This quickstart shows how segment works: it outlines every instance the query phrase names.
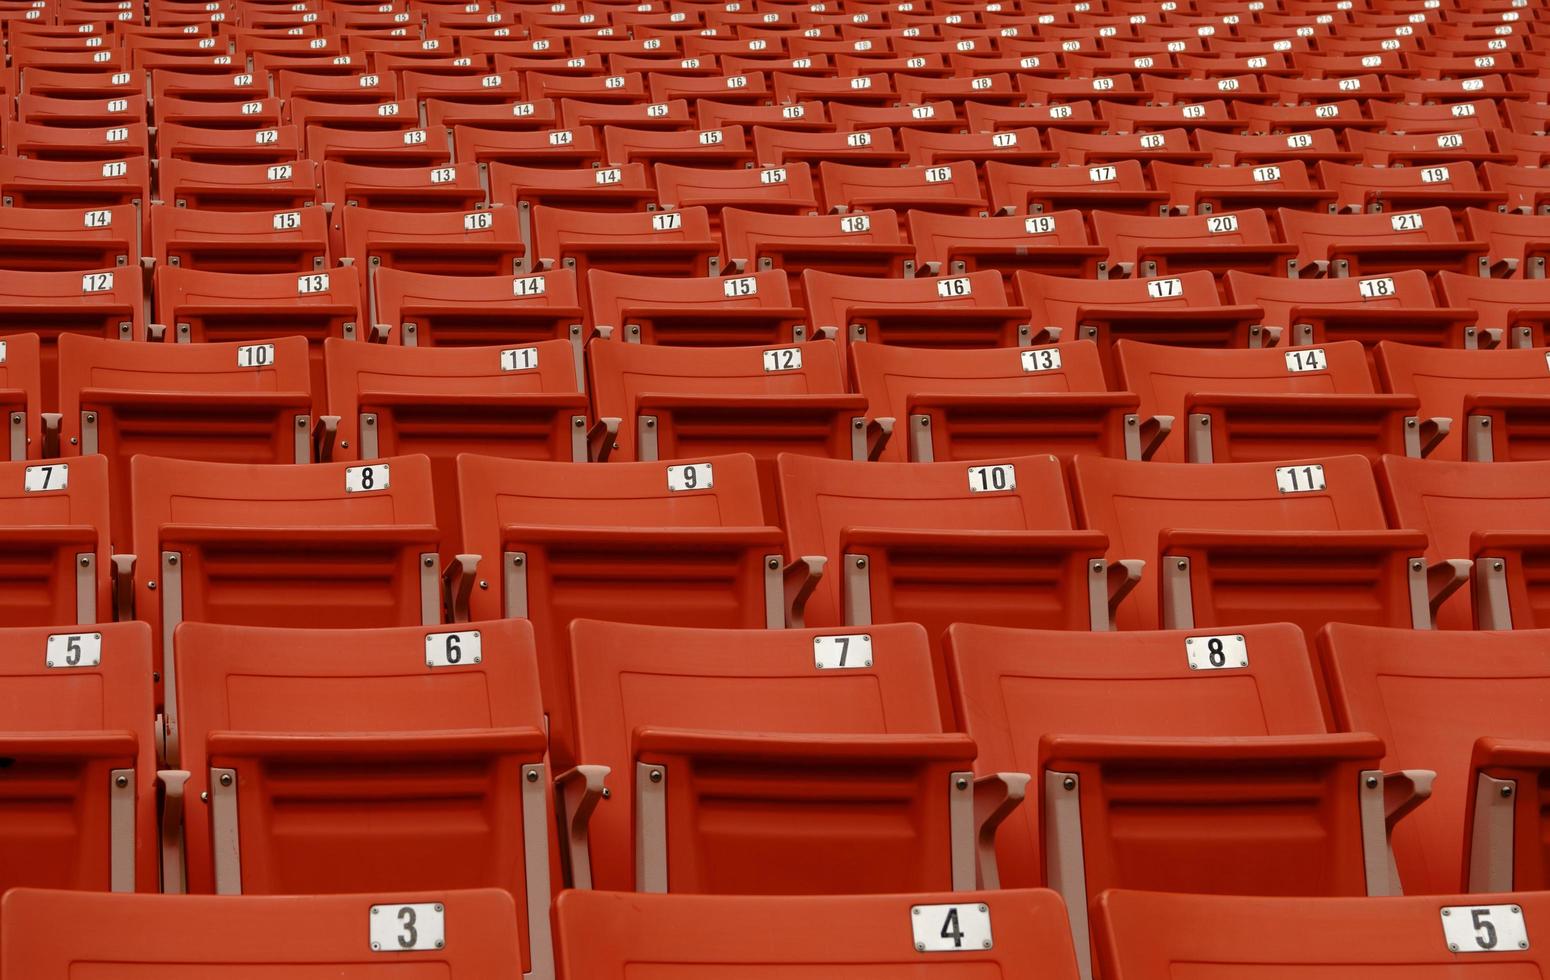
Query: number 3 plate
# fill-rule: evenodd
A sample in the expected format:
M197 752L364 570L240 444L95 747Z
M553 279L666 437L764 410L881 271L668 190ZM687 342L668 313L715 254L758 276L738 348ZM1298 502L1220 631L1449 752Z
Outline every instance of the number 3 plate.
M992 948L993 943L988 905L974 903L912 906L911 920L915 949L920 952L946 952L981 951Z
M372 905L370 911L370 944L373 951L386 953L436 949L444 948L445 942L445 923L443 906L437 902L399 905Z

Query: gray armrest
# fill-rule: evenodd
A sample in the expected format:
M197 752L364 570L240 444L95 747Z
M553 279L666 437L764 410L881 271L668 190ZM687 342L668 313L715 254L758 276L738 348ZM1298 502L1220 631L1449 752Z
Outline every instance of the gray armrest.
M1442 442L1451 431L1452 419L1447 417L1432 417L1419 422L1420 457L1425 458Z
M882 417L868 420L866 427L867 461L876 461L880 458L894 431L896 420L891 417Z
M111 590L113 609L113 621L122 622L133 621L135 617L135 602L133 586L133 577L137 556L130 554L111 556Z
M606 462L616 446L615 440L621 423L621 418L600 418L589 430L587 434L588 456L592 462Z
M588 824L597 804L610 795L604 783L611 769L607 766L581 765L558 775L555 781L562 839L561 853L567 887L591 890L592 881L588 839Z
M42 432L41 458L48 459L58 458L62 455L61 448L61 442L62 414L54 412L41 412L40 416Z
M1122 559L1109 562L1106 569L1108 585L1108 606L1111 623L1119 605L1135 588L1141 580L1145 564L1144 560L1134 559Z
M976 888L991 890L1000 889L995 850L995 836L1000 825L1024 799L1031 776L1025 773L1005 772L976 777L973 786L973 799L977 877Z
M1430 612L1434 620L1443 603L1469 581L1473 566L1471 561L1463 559L1450 559L1434 563L1427 568L1427 578Z
M823 575L827 561L826 556L801 556L786 564L783 570L785 613L785 624L787 628L803 628L805 624L805 605Z
M338 427L341 417L334 415L323 415L317 417L312 433L313 453L315 461L320 463L333 461L333 453L337 435Z
M1383 787L1386 828L1391 833L1396 823L1430 797L1436 774L1434 770L1411 769L1383 773Z
M444 592L448 623L468 623L471 618L469 606L471 593L477 576L477 567L481 556L476 554L456 554L443 572Z
M164 789L164 803L160 828L162 889L163 894L182 894L186 892L183 846L184 790L191 773L185 770L158 770L157 777Z
M1154 415L1140 423L1141 460L1150 460L1173 429L1175 417L1170 415Z

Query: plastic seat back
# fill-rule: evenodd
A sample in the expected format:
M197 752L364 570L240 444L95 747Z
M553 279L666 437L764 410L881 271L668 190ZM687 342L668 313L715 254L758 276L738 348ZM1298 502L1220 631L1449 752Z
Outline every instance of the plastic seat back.
M242 212L193 210L160 204L151 209L151 254L159 264L221 272L248 273L302 272L321 271L331 266L327 215L322 208L302 208L298 210Z
M0 626L15 626L107 622L114 619L109 590L110 522L107 462L101 455L81 458L0 463L0 534L8 542L3 566L8 587L0 593Z
M426 273L382 267L373 271L371 296L377 328L385 329L390 342L412 347L488 346L493 343L532 344L555 338L571 341L578 369L585 333L575 274L566 268L537 274L457 275Z
M1423 415L1454 419L1452 431L1430 456L1437 459L1487 461L1524 461L1550 458L1544 414L1550 403L1550 350L1543 348L1459 351L1383 341L1375 348L1375 367L1385 390L1418 396Z
M357 263L374 268L389 268L421 273L465 276L484 275L511 275L522 271L526 252L515 208L499 206L480 210L417 213L361 207L345 208L342 221L343 253Z
M779 345L811 338L803 312L791 305L785 272L774 270L733 277L668 278L659 276L635 275L594 268L588 275L592 320L596 328L611 328L616 341L682 346L724 346L760 343Z

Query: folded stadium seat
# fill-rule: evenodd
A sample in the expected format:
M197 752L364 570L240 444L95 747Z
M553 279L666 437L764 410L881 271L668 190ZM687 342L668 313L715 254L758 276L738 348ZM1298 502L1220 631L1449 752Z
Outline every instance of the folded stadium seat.
M427 167L398 167L350 164L337 161L322 163L322 198L334 205L333 226L336 248L342 247L342 221L344 212L353 206L408 212L472 211L486 206L488 200L479 165L472 162L450 163Z
M867 398L872 419L893 419L898 438L890 439L880 458L892 461L966 460L1048 453L1066 460L1085 452L1133 458L1148 458L1167 434L1172 421L1138 416L1138 397L1128 392L1109 392L1105 387L1097 348L1089 341L1075 341L1054 347L971 350L922 349L882 344L856 344L849 353L856 388Z
M1378 130L1384 128L1383 123L1365 115L1360 102L1350 98L1313 104L1288 106L1241 104L1233 106L1246 132L1281 138L1278 134L1294 134L1305 130L1326 129L1343 131L1350 128Z
M530 209L524 201L518 205L518 214L535 268L547 270L558 267L574 270L579 281L585 281L593 268L665 277L719 275L722 267L720 236L712 231L705 207L692 207L670 211L597 212L540 206Z
M426 125L430 128L452 129L458 126L473 126L485 129L499 129L512 131L531 130L552 130L561 127L554 100L511 100L495 105L470 104L433 97L425 100L424 107Z
M1222 305L1214 276L1207 270L1196 270L1169 277L1097 281L1023 271L1016 272L1017 294L1031 313L1030 331L1054 339L1095 341L1106 378L1117 383L1111 348L1112 342L1123 337L1189 347L1266 347L1274 338L1261 329L1265 311L1255 305Z
M1550 280L1532 279L1492 280L1442 270L1436 275L1442 298L1451 305L1469 310L1475 314L1478 331L1485 336L1500 338L1503 345L1511 347L1532 347L1545 345L1550 335Z
M835 128L840 133L866 131L887 128L901 131L913 129L931 132L957 132L963 125L955 103L945 101L908 106L895 105L881 106L830 103L829 114ZM864 161L853 160L847 162L860 163Z
M623 980L638 963L650 961L685 977L701 969L726 971L747 967L772 980L841 975L845 971L876 971L879 976L901 976L907 971L924 980L963 980L986 970L1003 977L1037 976L1049 980L1076 980L1078 974L1060 901L1046 891L998 891L914 894L891 896L658 896L579 891L569 892L558 899L556 924L565 974L604 980ZM788 937L777 944L761 940L760 934Z
M961 723L979 747L978 772L1004 767L1031 773L1038 805L1026 805L1006 823L994 843L1004 884L1012 888L1047 882L1064 896L1081 964L1089 964L1088 914L1091 898L1117 885L1217 894L1397 895L1390 873L1384 821L1387 796L1403 802L1423 774L1382 774L1383 741L1371 734L1333 734L1326 725L1305 637L1286 623L1248 625L1218 636L1195 630L1101 633L1018 630L956 623L944 638Z
M1395 859L1407 892L1414 894L1542 889L1547 880L1538 786L1550 760L1550 730L1543 713L1546 635L1541 631L1402 634L1376 628L1331 624L1316 638L1337 727L1373 732L1385 740L1389 768L1415 762L1438 772L1433 799L1395 833Z
M571 623L568 670L575 693L577 767L559 776L572 883L578 887L647 892L813 895L972 889L980 882L976 845L1022 797L1025 775L995 773L971 784L974 744L965 735L945 732L938 708L930 650L924 631L914 623L872 627L868 632L836 635L833 630L704 630L580 620ZM844 808L853 819L817 832L802 815ZM642 669L651 673L653 696L639 698L628 690ZM691 814L719 813L714 831ZM977 798L974 817L952 809ZM868 682L857 686L846 671L862 671ZM771 684L785 692L771 699ZM995 885L993 865L984 875Z
M1487 188L1494 192L1506 195L1505 205L1508 210L1521 212L1525 214L1550 214L1550 181L1540 175L1540 168L1532 168L1487 161L1483 165Z
M1277 217L1287 242L1299 246L1299 269L1325 271L1331 276L1372 275L1416 268L1431 270L1450 269L1468 274L1485 275L1489 264L1484 243L1459 239L1452 211L1446 207L1427 207L1415 211L1356 214L1326 214L1278 209Z
M42 377L42 406L57 405L57 339L64 334L75 333L125 340L145 340L146 290L139 267L110 267L87 271L10 271L0 276L0 338L20 333L38 335L40 368Z
M1464 215L1468 238L1487 243L1489 266L1494 274L1515 278L1545 278L1546 256L1550 256L1550 215L1495 212L1468 208Z
M1078 630L1109 630L1114 609L1140 576L1140 566L1128 561L1105 562L1108 539L1100 532L1076 530L1068 509L1062 463L1053 456L1029 456L972 462L864 463L785 454L779 459L780 505L792 555L823 555L833 571L821 580L807 605L807 620L821 626L864 626L874 623L919 622L938 651L941 632L953 621ZM944 721L951 722L946 671L938 656L935 672Z
M644 104L639 103L621 104L595 102L579 99L565 98L560 101L560 122L566 127L624 125L636 128L657 128L671 130L696 128L688 103L684 100ZM717 128L724 123L702 121L698 128Z
M1094 134L1055 129L1048 133L1051 148L1059 153L1062 163L1069 166L1089 165L1130 160L1201 164L1208 162L1209 154L1191 147L1188 131L1181 127L1137 134L1104 133Z
M992 269L961 276L934 279L918 278L895 280L833 274L810 268L803 273L803 290L813 331L831 329L848 344L867 341L918 347L1018 347L1038 342L1045 336L1031 327L1028 309L1010 303L1002 273Z
M454 609L454 616L528 618L538 639L539 670L552 754L561 767L574 764L573 715L576 709L566 665L569 622L578 616L661 625L758 629L800 624L801 606L823 566L820 558L800 558L783 568L784 534L764 523L754 459L740 454L679 463L642 462L601 465L499 459L463 454L457 463L464 549L478 558L478 573L461 580L468 610ZM475 578L491 588L466 589Z
M116 558L116 587L125 590L133 567L135 617L151 624L167 711L167 759L176 759L176 675L171 655L173 630L184 621L269 626L301 626L333 629L434 624L443 621L439 551L451 535L435 526L429 461L420 456L401 457L362 464L326 463L301 466L207 462L141 455L131 461L134 554ZM469 561L448 570L454 581Z
M856 105L880 107L898 105L900 98L889 73L859 73L845 77L813 77L801 74L777 71L773 73L774 100L776 104L793 104L816 100L824 101L831 110L839 105Z
M1319 164L1320 180L1325 187L1336 192L1339 210L1359 213L1369 211L1403 211L1416 207L1445 206L1457 209L1472 207L1495 209L1505 205L1508 199L1504 192L1481 190L1473 162L1467 161L1423 166L1381 167L1342 164L1325 161Z
M1544 348L1483 351L1442 350L1384 341L1374 350L1376 370L1385 390L1419 396L1422 411L1452 418L1457 435L1448 437L1433 455L1439 459L1493 462L1550 459L1550 446L1544 441L1550 433L1550 351Z
M1187 166L1160 161L1150 164L1151 175L1159 191L1167 194L1170 207L1180 214L1207 214L1246 208L1266 208L1282 206L1305 210L1327 210L1334 205L1335 192L1314 187L1309 179L1305 164L1297 159L1274 164L1260 165L1225 165Z
M496 74L492 73L454 74L428 67L424 70L401 70L398 74L400 90L405 100L421 104L432 97L467 105L507 104L519 100L525 93L521 76L516 73Z
M262 273L320 271L331 266L327 214L318 206L288 211L202 211L157 203L151 210L151 255L157 264L221 272Z
M818 165L825 206L829 214L887 209L930 211L968 216L983 216L988 209L974 162L887 168L849 165L826 161Z
M829 118L826 103L819 101L800 102L788 105L752 106L723 103L708 99L699 99L696 105L693 120L686 120L674 128L683 129L708 129L734 125L749 127L757 135L757 129L772 129L784 132L815 132L832 133L836 128ZM768 163L761 153L759 163Z
M484 164L499 162L539 168L573 169L599 166L603 158L594 127L586 126L575 129L533 130L490 129L476 126L458 125L454 132L454 156L460 161L472 161Z
M1508 100L1505 105L1505 113L1511 131L1527 135L1536 135L1545 134L1550 128L1550 113L1542 103Z
M1549 553L1540 530L1550 510L1550 495L1544 484L1550 463L1542 460L1487 463L1427 461L1433 465L1421 469L1398 457L1384 457L1378 474L1392 518L1429 534L1432 555L1473 562L1473 617L1469 598L1460 597L1445 609L1439 624L1450 628L1531 629L1549 622L1542 567Z
M1229 270L1224 278L1228 294L1236 302L1253 304L1264 309L1263 336L1279 336L1291 347L1347 340L1358 340L1369 347L1383 339L1454 348L1494 347L1501 337L1477 331L1478 314L1472 309L1455 307L1437 308L1426 272L1416 268L1374 276L1312 279L1290 279Z
M720 235L720 210L730 207L784 214L808 214L817 212L818 205L808 164L798 162L778 167L736 170L680 167L668 164L655 164L653 169L659 205L665 209L682 209L697 206L705 207L710 216L713 233Z
M516 208L500 205L469 211L411 212L355 207L343 208L343 257L372 269L382 268L458 276L495 275L508 276L523 271L526 252Z
M74 633L71 626L21 626L9 623L0 633L6 651L0 659L0 687L8 704L0 736L6 759L6 778L0 789L0 851L5 857L0 885L124 892L158 890L155 744L151 724L154 713L149 631L144 624L104 622Z
M1070 129L1082 131L1100 130L1104 124L1097 117L1089 100L1055 104L1008 107L969 102L964 105L963 117L967 125L962 127L971 132L994 132L1031 126L1043 128L1046 134L1055 129Z
M56 442L57 431L51 431L48 439L44 435L45 421L53 430L52 419L45 419L42 396L43 388L40 342L36 334L10 334L0 339L0 417L4 417L6 429L6 445L1 458L15 460L59 455Z
M1274 95L1274 104L1284 106L1297 106L1340 101L1349 101L1364 104L1370 100L1395 98L1397 94L1384 87L1384 76L1374 73L1363 75L1353 75L1309 77L1272 78L1267 83L1267 91Z
M1100 116L1106 121L1108 132L1116 134L1143 133L1166 131L1168 127L1184 126L1196 132L1209 129L1232 130L1241 128L1241 122L1231 117L1227 103L1219 99L1208 99L1184 104L1156 105L1149 104L1141 105L1104 101L1099 104ZM1190 149L1186 140L1179 148Z
M1216 276L1228 270L1248 270L1271 275L1295 274L1297 248L1277 242L1264 210L1255 208L1246 210L1174 216L1144 216L1094 210L1089 216L1098 244L1109 248L1109 265L1127 274L1146 277L1204 269Z
M335 460L368 460L419 453L431 459L437 527L449 529L459 526L455 457L460 452L478 452L493 456L584 462L588 459L588 403L580 387L575 350L568 340L545 340L522 347L434 347L423 350L387 344L365 344L333 339L325 343L329 413L338 421L328 457ZM444 549L444 562L452 558L450 547Z
M598 269L589 272L588 287L592 321L597 330L625 342L685 346L741 346L753 344L784 345L816 338L804 310L792 304L784 272L775 270L734 277L670 278L657 275L633 275Z
M753 104L769 104L774 96L768 78L762 71L740 73L704 75L682 75L656 71L649 73L648 85L650 101L664 102L674 99L696 100L700 98L710 98L725 102Z
M0 536L6 540L7 589L0 596L0 626L14 626L111 622L116 617L109 587L110 531L106 462L98 456L78 459L45 459L40 462L0 462Z
M54 162L105 162L148 155L150 150L150 136L145 123L126 122L104 126L62 126L9 122L4 129L8 153L23 158Z
M300 132L295 126L276 124L244 115L240 124L230 128L211 128L201 125L162 122L157 126L157 144L162 158L214 164L257 164L270 165L294 161L304 156Z
M927 275L960 274L994 268L1008 275L1020 269L1087 278L1107 278L1108 248L1091 244L1081 211L1075 209L1026 216L1021 214L969 217L914 211L909 212L910 241L914 242L921 271Z
M610 164L619 165L636 162L648 165L663 163L700 167L742 167L753 164L755 155L749 146L743 127L737 126L682 132L608 126L604 128L604 157Z
M538 976L552 976L549 910L557 872L533 636L524 622L468 622L452 631L420 626L352 631L321 629L280 630L192 623L178 629L175 654L181 678L177 713L185 736L176 761L187 781L180 796L168 800L172 841L165 869L169 890L193 894L260 895L496 887L513 897L524 964ZM326 784L329 806L320 812L312 797ZM424 834L426 821L458 832ZM448 929L448 947L471 943ZM341 697L352 704L347 718L338 713Z
M1539 893L1392 898L1377 903L1364 899L1249 898L1115 891L1100 897L1094 910L1102 975L1110 980L1162 980L1192 971L1202 976L1221 970L1243 980L1301 980L1338 968L1353 976L1378 976L1389 970L1415 977L1470 976L1520 970L1529 975L1542 971L1550 959L1542 944L1529 945L1529 933L1550 911L1550 903Z
M491 202L518 208L524 205L613 212L646 210L657 201L658 192L651 188L645 166L637 164L605 168L548 169L496 162L487 166Z
M1469 128L1445 133L1375 133L1353 130L1346 132L1347 145L1362 155L1362 163L1367 166L1401 166L1424 167L1435 165L1470 164L1482 162L1512 162L1512 155L1497 153L1492 145L1491 134L1481 129Z
M62 92L46 94L29 90L16 97L15 118L22 123L67 128L104 128L127 123L148 123L148 99L144 92L117 92L114 98L94 97L94 93L80 92L68 96Z
M0 969L11 975L60 980L108 961L121 971L145 970L167 980L217 979L271 969L297 978L312 970L328 970L336 977L368 980L410 969L431 969L450 977L518 976L524 966L512 898L496 889L348 895L265 896L124 896L87 892L20 889L1 903ZM59 930L47 924L65 921L91 921L91 930ZM285 935L284 944L270 941L275 935Z
M1327 127L1294 132L1231 134L1202 130L1195 134L1199 148L1211 154L1211 163L1218 165L1251 165L1274 164L1297 161L1312 165L1324 160L1352 161L1361 159L1360 154L1344 150L1335 131Z
M1464 128L1477 128L1496 130L1505 128L1495 101L1488 98L1470 101L1417 105L1401 102L1372 102L1369 107L1373 118L1385 131L1413 133L1434 132L1452 132Z
M374 332L404 346L443 347L488 346L492 344L531 344L551 339L570 340L578 378L585 332L575 276L567 269L529 275L462 276L425 273L385 267L373 270L370 290Z
M402 130L364 130L313 124L305 128L306 156L321 163L334 162L364 166L407 167L433 167L446 163L451 157L451 147L444 131L433 131L421 128Z
M779 269L788 275L788 286L795 303L804 303L801 273L810 268L831 272L894 278L914 276L916 250L901 239L897 214L892 210L836 215L783 215L729 208L722 211L722 229L727 248L729 270L738 273Z
M20 158L0 155L0 204L5 207L40 208L101 209L133 204L145 207L151 203L150 163L143 157L125 158L104 163L48 161ZM160 179L167 179L165 166Z
M113 207L88 209L44 207L0 207L0 268L9 270L58 271L140 265L142 225L139 209L128 204Z
M1167 206L1168 195L1148 187L1140 162L1129 160L1084 166L1031 167L991 160L983 165L993 210L1002 214L1021 214L1053 211L1102 209L1130 214L1160 214Z
M1272 66L1267 56L1262 69L1253 69L1245 58L1237 61L1210 54L1181 54L1179 66L1192 72L1201 71L1202 77L1177 78L1153 74L1142 76L1142 88L1151 94L1153 105L1179 105L1203 100L1220 99L1230 103L1239 101L1256 102L1272 101L1260 76ZM1286 70L1285 57L1275 54L1276 70Z
M382 101L374 95L370 101L359 103L335 101L327 96L309 96L297 95L286 100L287 120L304 132L308 126L318 124L363 130L390 131L406 131L417 127L418 107L406 101Z
M1361 456L1326 457L1277 465L1275 461L1213 464L1143 463L1084 456L1075 460L1075 495L1082 524L1108 533L1112 555L1140 555L1150 571L1132 602L1120 609L1118 627L1128 629L1232 627L1250 623L1290 621L1310 635L1331 621L1430 629L1436 610L1468 577L1464 562L1444 562L1429 569L1423 556L1428 540L1420 530L1389 530L1370 462Z
M900 139L911 164L926 167L956 162L968 165L994 159L1027 165L1039 165L1053 162L1057 154L1044 148L1037 127L1024 127L992 133L955 132L947 133L910 128L901 130Z
M314 392L306 343L302 337L267 339L254 343L138 344L81 335L62 335L59 339L59 423L54 436L67 457L101 454L108 460L108 493L115 550L131 552L130 459L137 454L237 463L311 463L314 400L322 408L321 391Z
M756 159L762 166L775 167L800 161L815 167L826 160L876 168L900 166L908 160L907 154L897 149L893 130L887 127L839 132L823 131L794 131L766 126L753 126L753 133Z
M1127 72L1098 76L1077 77L1070 74L1054 75L1019 74L1016 85L1025 96L1027 105L1049 105L1085 99L1100 99L1120 101L1145 101L1147 94L1138 88L1132 75Z
M594 56L596 63L586 74L564 74L530 71L526 72L524 81L528 95L534 98L580 98L601 103L620 103L641 104L651 100L641 73L632 72L621 75L603 75L601 58Z
M162 157L157 166L160 200L171 205L201 210L236 211L269 210L298 210L319 204L319 167L314 161L304 160L275 164L212 164Z
M1412 394L1377 394L1362 344L1346 341L1317 347L1225 350L1189 349L1121 340L1114 345L1120 386L1140 397L1140 412L1177 419L1180 438L1166 442L1156 457L1167 462L1246 462L1357 454L1375 461L1385 453L1425 456L1448 432L1448 420L1419 416L1419 399Z

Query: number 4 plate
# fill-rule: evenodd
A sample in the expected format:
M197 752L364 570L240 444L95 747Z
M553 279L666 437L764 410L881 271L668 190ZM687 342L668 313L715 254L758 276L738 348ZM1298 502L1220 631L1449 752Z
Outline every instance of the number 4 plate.
M980 951L992 948L993 943L989 910L985 904L961 904L912 906L911 921L915 948L920 952L941 952Z
M373 951L387 953L444 948L445 942L445 912L440 902L398 905L373 905L370 909L370 944Z
M1441 921L1445 940L1450 951L1457 953L1481 953L1519 951L1529 948L1526 926L1520 905L1492 905L1488 906L1454 906L1441 908Z

